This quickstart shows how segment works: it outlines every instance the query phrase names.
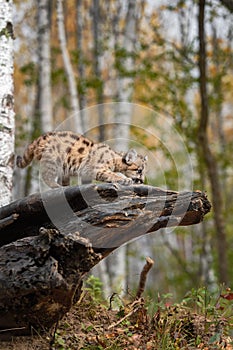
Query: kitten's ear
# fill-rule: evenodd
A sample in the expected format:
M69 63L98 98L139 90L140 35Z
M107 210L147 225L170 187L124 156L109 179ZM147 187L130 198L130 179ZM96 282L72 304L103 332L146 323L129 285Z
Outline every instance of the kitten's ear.
M127 165L131 165L132 163L136 161L137 157L137 153L135 149L130 149L123 157L123 159Z

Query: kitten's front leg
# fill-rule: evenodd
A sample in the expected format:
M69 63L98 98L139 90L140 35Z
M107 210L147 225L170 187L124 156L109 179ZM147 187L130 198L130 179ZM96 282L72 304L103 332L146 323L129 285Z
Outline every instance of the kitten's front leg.
M69 186L70 184L70 177L67 175L62 175L58 177L58 181L57 181L59 185L64 186Z
M114 182L119 183L125 185L131 185L133 182L134 181L130 178L129 178L122 174L118 174L113 172L112 171L103 169L104 170L99 170L96 174L95 178L97 181L108 182Z

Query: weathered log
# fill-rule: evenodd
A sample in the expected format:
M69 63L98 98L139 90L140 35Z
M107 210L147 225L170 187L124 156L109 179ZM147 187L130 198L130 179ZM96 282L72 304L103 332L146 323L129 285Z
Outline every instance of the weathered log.
M49 191L45 193L32 195L12 203L0 209L0 335L13 334L27 334L31 332L31 327L44 330L49 328L65 314L79 298L81 291L83 277L91 268L112 251L121 245L135 238L157 230L162 227L196 224L203 220L204 215L210 211L210 204L205 194L199 191L178 193L144 185L124 186L112 184L89 185Z
M210 209L210 204L205 194L199 191L193 192L181 192L169 191L154 187L142 185L130 186L122 186L114 184L105 184L70 187L50 191L40 194L34 194L14 202L0 209L0 247L21 238L38 235L40 227L51 228L57 228L63 232L79 232L83 237L87 237L96 247L108 247L116 248L131 239L149 232L155 231L162 227L180 225L185 226L199 223ZM134 229L140 224L141 226L137 234ZM123 238L120 234L122 231Z

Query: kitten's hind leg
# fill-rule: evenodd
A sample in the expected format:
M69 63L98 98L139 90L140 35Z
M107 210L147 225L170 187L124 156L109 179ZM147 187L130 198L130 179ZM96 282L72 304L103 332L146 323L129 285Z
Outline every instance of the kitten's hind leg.
M41 177L45 184L51 188L57 188L62 186L57 182L59 172L59 168L55 161L50 159L42 159L40 165L40 171Z

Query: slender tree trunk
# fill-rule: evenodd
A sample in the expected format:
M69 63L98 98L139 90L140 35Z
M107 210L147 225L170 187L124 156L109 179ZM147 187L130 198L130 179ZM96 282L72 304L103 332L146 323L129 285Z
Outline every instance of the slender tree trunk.
M81 0L76 0L77 14L77 40L78 60L78 64L79 84L81 92L79 92L79 101L80 113L83 131L85 132L87 130L88 126L86 118L86 114L84 110L86 106L87 103L86 98L85 77L84 59L83 52L83 19L84 15L82 5L83 1Z
M199 276L201 276L201 279L204 283L209 288L213 290L217 288L217 282L216 275L213 268L213 255L211 249L211 244L210 235L208 232L208 228L205 222L203 222L199 225L201 236L202 244L202 248L200 254L200 271Z
M100 26L101 22L100 13L100 7L99 0L93 0L92 10L93 26L92 24L93 36L93 59L94 71L95 77L98 82L96 90L96 99L98 104L97 108L98 112L98 123L99 135L98 139L100 143L105 141L104 109L103 102L103 81L101 75L101 56L100 37L102 34ZM113 287L111 278L112 276L112 271L109 271L108 261L107 257L107 261L103 260L95 267L94 272L95 275L100 278L103 284L103 292L104 296L108 298L111 294L111 291ZM112 261L112 255L109 260Z
M115 112L115 118L116 126L114 132L115 143L114 148L119 151L127 150L129 139L129 130L131 119L132 108L130 103L133 91L133 77L130 76L130 72L134 71L134 62L133 55L135 48L136 37L137 33L136 28L136 13L137 1L133 0L129 0L125 20L125 24L122 36L118 36L120 28L115 27L115 35L116 49L121 49L127 54L125 59L120 58L120 65L122 65L127 74L122 74L121 72L117 72L117 102ZM128 266L127 259L128 259L126 245L120 248L110 256L110 273L113 286L122 286L122 291L126 292L127 287L126 283L127 267ZM120 25L119 17L118 19L117 17L116 26ZM119 267L116 270L115 266Z
M52 103L51 80L51 68L50 45L51 11L51 0L37 0L38 12L37 11L38 35L38 62L39 66L38 89L38 113L40 118L41 126L41 131L44 132L51 131L53 127Z
M104 100L103 95L103 80L101 74L101 50L102 52L101 43L101 39L100 34L101 36L101 32L100 23L101 25L100 7L99 0L93 0L93 27L94 49L94 71L97 82L97 86L96 90L98 107L98 111L99 133L99 141L102 142L105 140L105 128L104 124L105 120L104 115L104 109L103 104Z
M57 0L57 24L58 28L59 40L63 58L65 71L67 76L68 82L70 99L71 109L72 116L74 117L74 126L77 132L83 133L82 125L80 115L80 110L77 89L76 82L74 73L70 58L67 47L67 43L65 30L64 19L63 4L63 0Z
M52 96L51 83L51 55L50 51L51 5L52 5L50 0L37 0L37 23L38 27L37 38L38 79L36 89L36 95L34 111L31 134L31 141L38 137L42 133L43 133L53 130ZM27 195L31 193L39 191L39 170L37 166L32 167L25 168L24 194ZM23 176L21 171L19 176Z
M14 38L12 20L12 10L13 0L0 0L0 140L1 144L0 151L0 206L8 204L12 198L12 191L13 183L12 179L13 175L14 159L14 117L13 78L13 40Z
M213 62L215 66L215 74L213 86L213 91L214 97L216 101L215 103L214 112L216 121L216 125L214 122L214 128L213 132L216 132L219 142L219 148L220 152L223 156L222 162L220 162L221 166L220 170L221 178L221 182L223 189L225 199L228 191L227 186L228 173L226 168L223 164L225 160L226 148L226 142L224 130L224 118L223 113L222 102L224 99L223 84L222 82L224 71L220 65L221 63L221 50L218 39L217 34L216 26L212 22L212 36L213 58Z
M214 270L213 259L213 253L211 247L211 234L208 230L207 224L202 222L199 226L195 228L200 234L202 245L200 253L199 275L204 284L210 288L214 289L218 283L218 279L216 278L216 274ZM203 160L202 153L199 146L197 151L198 163L198 171L200 175L201 188L206 188L206 183L207 181L205 171L205 166Z
M200 72L199 80L199 84L201 103L201 114L198 132L199 140L203 159L206 165L208 175L210 182L212 195L213 211L215 226L217 234L218 266L219 264L219 281L227 283L228 279L227 256L226 257L227 250L226 235L223 218L223 202L219 176L219 171L217 162L210 148L209 138L207 131L209 123L209 112L207 86L206 53L205 30L205 8L206 0L199 0L199 13L198 17L199 39L199 74Z
M119 151L119 147L128 148L129 132L129 125L131 121L131 105L126 103L131 101L133 90L133 84L134 78L130 74L135 68L133 55L135 50L135 46L137 33L137 1L133 0L129 0L128 5L125 21L125 25L123 35L123 41L121 46L118 42L116 46L124 51L126 55L124 59L123 67L127 74L119 73L117 79L117 99L120 103L117 105L116 112L115 121L117 125L115 132L116 139L120 136L122 138L121 142L117 141L116 143L116 147ZM123 60L121 60L122 65Z

